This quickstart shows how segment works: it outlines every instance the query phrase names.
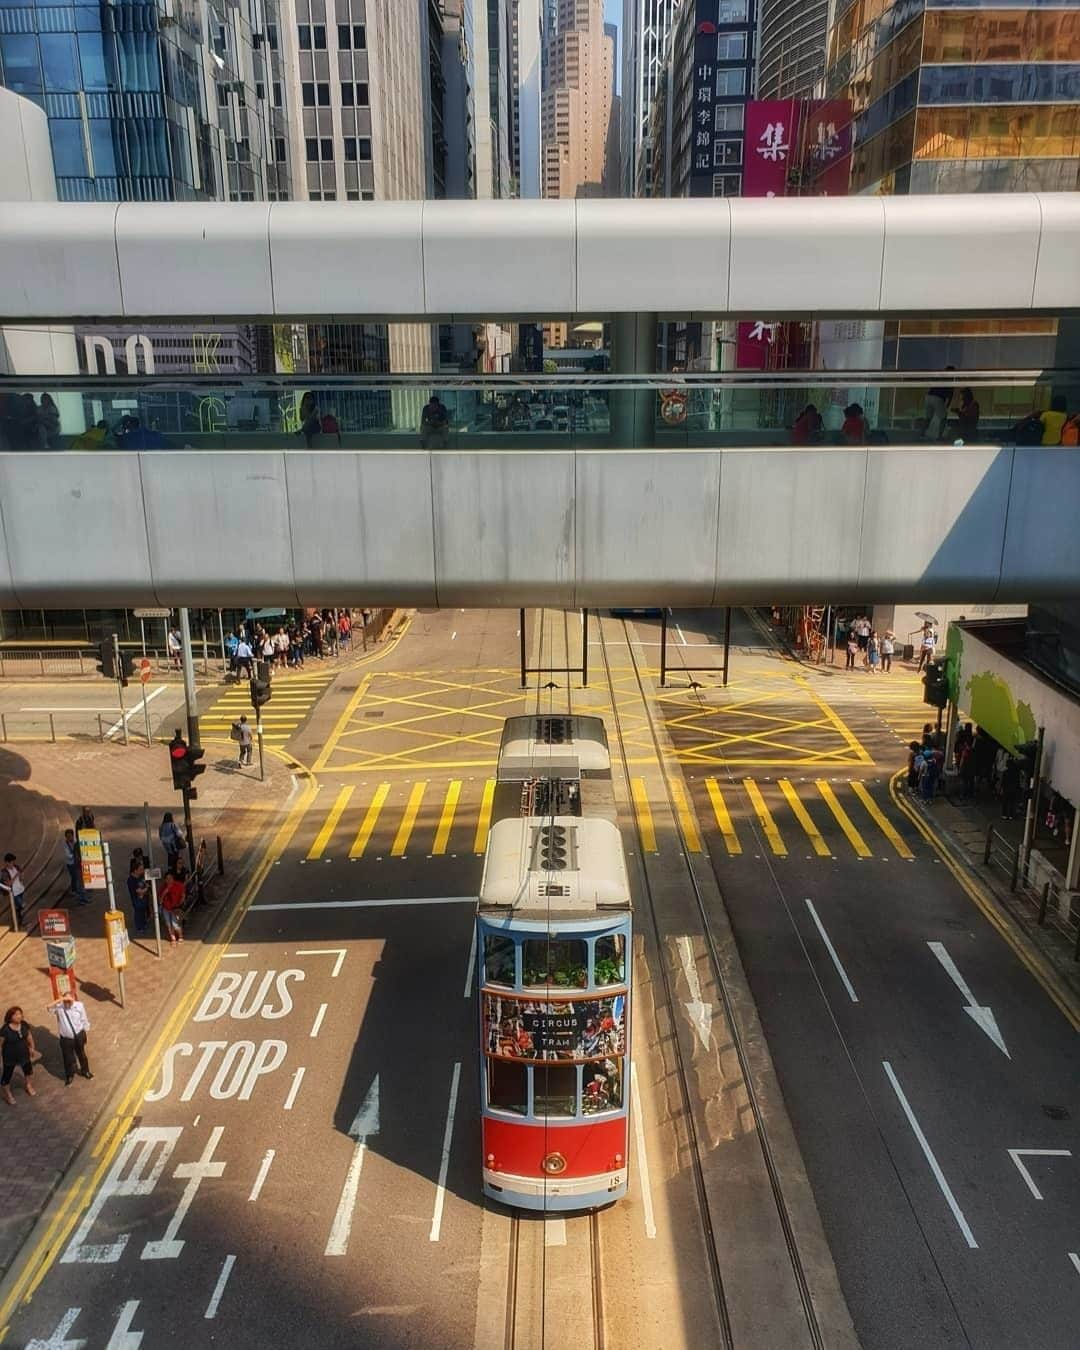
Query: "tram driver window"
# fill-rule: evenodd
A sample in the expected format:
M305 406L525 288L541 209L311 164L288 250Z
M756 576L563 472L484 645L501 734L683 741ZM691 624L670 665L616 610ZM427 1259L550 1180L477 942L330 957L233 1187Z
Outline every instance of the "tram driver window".
M577 1116L577 1066L573 1064L536 1064L533 1068L534 1077L533 1090L533 1114L538 1117Z
M583 1114L589 1115L608 1110L622 1109L623 1101L623 1062L621 1057L586 1064L583 1068L582 1101Z
M496 934L485 935L484 957L485 982L513 987L516 981L515 958L515 943L512 938Z
M588 955L586 942L582 939L550 940L546 938L526 939L523 945L523 985L547 985L568 988L586 988L588 976Z
M594 958L594 983L598 986L620 984L625 983L625 940L623 934L614 934L597 938L595 943Z
M512 1112L523 1115L527 1113L527 1069L525 1065L490 1057L487 1060L487 1084L488 1106L493 1109Z

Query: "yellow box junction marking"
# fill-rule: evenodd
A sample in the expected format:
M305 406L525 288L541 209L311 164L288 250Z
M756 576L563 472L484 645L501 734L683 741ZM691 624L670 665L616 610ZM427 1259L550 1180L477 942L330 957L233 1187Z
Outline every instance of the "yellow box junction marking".
M319 859L325 850L343 814L354 791L352 785L342 788L322 827L307 854L307 860L312 861Z
M433 855L443 855L446 851L462 786L462 780L453 780L448 785L440 818L432 850Z
M636 777L631 779L631 790L643 849L647 852L657 852L655 829L644 779Z
M862 802L867 811L901 857L907 859L912 859L914 854L880 809L863 783L852 780L850 786Z
M486 848L491 819L493 800L495 789L495 780L488 778L485 783L474 841L474 852L481 855Z
M787 856L788 852L770 811L756 783L750 777L743 780L745 789L757 815L773 853L778 856Z
M864 858L872 856L871 851L849 816L837 798L830 784L825 780L817 780L816 785L820 793L858 855Z
M831 851L790 781L786 777L778 780L780 788L818 856L831 856Z
M715 818L729 855L734 856L741 854L741 846L719 786L715 778L710 777L705 779L706 786Z
M696 853L702 852L702 846L695 819L687 801L683 785L679 780L670 779L669 785L684 838L689 852Z
M390 791L390 783L383 782L379 785L369 806L356 837L349 851L349 858L358 858L362 857L376 825L381 810Z

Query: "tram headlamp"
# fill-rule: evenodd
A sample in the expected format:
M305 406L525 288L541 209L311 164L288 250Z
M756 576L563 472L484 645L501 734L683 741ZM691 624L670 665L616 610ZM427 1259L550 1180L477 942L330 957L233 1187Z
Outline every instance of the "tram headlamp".
M614 1156L614 1167L620 1167L623 1162L623 1155L620 1153L616 1153Z
M486 1155L486 1164L489 1168L494 1169L496 1160L495 1156L492 1152Z
M558 1175L564 1172L567 1166L567 1161L561 1153L553 1152L546 1155L542 1162L542 1170L549 1175Z

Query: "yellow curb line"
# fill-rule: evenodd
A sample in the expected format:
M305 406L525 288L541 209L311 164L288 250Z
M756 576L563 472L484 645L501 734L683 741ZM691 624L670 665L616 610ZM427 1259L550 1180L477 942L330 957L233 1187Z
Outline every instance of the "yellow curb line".
M102 1129L90 1158L101 1158L86 1186L86 1169L72 1181L52 1221L24 1263L0 1309L0 1342L6 1336L12 1315L19 1304L28 1302L47 1274L120 1147L134 1114L127 1114L130 1104L142 1098L152 1074L157 1072L163 1050L190 1013L243 920L254 897L276 859L283 852L317 792L317 782L312 778L268 845L237 901L222 933L205 957L115 1112ZM303 768L294 757L273 751L287 763Z
M999 913L992 897L957 864L944 845L920 814L911 807L897 791L897 784L907 770L899 769L890 779L890 792L894 805L905 814L944 862L965 892L984 916L1004 939L1062 1013L1075 1031L1080 1031L1080 1009L1056 987L1054 971L1038 954L1029 950Z

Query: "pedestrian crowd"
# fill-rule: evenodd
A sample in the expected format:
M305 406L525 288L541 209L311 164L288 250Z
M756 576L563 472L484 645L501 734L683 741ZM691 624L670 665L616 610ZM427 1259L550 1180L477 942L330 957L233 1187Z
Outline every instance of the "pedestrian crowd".
M308 616L290 620L273 631L254 619L245 620L224 639L230 670L238 677L253 678L255 660L267 661L281 669L303 667L307 658L320 660L336 657L352 648L353 620L348 610L327 609L311 611ZM372 611L363 610L363 621L365 626Z
M864 613L853 618L848 627L846 642L846 670L855 670L858 664L873 674L891 672L893 659L896 651L896 638L892 629L887 629L881 634L873 628L869 619Z

